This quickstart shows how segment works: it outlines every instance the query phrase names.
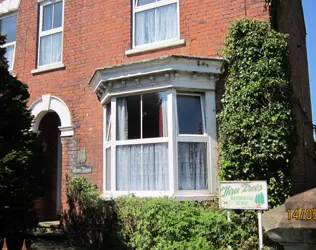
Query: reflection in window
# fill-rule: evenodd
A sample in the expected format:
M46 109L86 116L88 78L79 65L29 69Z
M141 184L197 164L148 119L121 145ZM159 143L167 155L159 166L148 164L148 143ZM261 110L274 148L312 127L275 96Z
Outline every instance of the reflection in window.
M177 98L178 119L179 127L179 134L204 134L203 127L202 111L201 106L201 100L200 96L192 96L178 95Z
M148 138L165 137L167 136L167 95L163 92L158 93L153 93L141 95L126 97L117 99L117 140L138 139Z
M106 141L110 141L111 139L111 103L110 103L106 105Z
M2 47L6 48L5 58L6 58L8 62L9 70L13 70L14 56L15 49L16 35L16 15L12 16L11 16L0 19L0 34L6 36L5 44Z

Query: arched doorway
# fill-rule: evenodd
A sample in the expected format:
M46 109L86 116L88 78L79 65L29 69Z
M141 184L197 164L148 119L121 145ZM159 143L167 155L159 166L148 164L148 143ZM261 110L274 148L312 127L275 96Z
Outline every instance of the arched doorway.
M43 172L45 180L45 192L41 198L36 201L36 208L38 216L40 221L49 221L58 219L61 211L61 173L62 161L61 163L62 155L62 146L60 136L60 131L58 127L60 126L60 121L59 117L57 113L52 111L46 113L42 118L39 124L38 139L43 149L45 157Z
M35 205L40 221L54 220L58 218L62 207L62 192L65 192L62 188L62 182L63 178L62 173L63 165L62 161L63 151L61 141L65 139L65 137L72 137L74 133L70 112L64 101L57 97L46 94L34 102L30 107L31 112L34 117L34 120L31 128L33 132L38 133L38 138L45 151L46 157L46 162L43 170L46 178L47 186L47 191L42 198L38 199Z

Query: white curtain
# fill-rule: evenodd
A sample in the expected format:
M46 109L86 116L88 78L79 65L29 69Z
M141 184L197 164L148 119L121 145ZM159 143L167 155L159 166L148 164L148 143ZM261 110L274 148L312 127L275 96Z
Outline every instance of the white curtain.
M178 142L178 160L179 182L179 190L196 190L207 189L207 169L206 167L207 163L207 159L206 150L207 146L206 143L186 142Z
M117 112L117 130L116 134L117 136L117 140L127 140L128 138L128 115L127 102L125 98L119 98L118 97L116 106Z
M168 5L136 13L135 32L135 45L139 45L176 38L178 33L178 24L177 3Z
M45 65L54 63L59 62L61 62L62 42L62 31L58 33L41 37L40 46L40 65Z
M141 145L119 146L117 148L117 157L116 155L117 163L117 190L124 191L154 190L168 190L168 148L166 143L162 144L149 144Z
M9 68L11 70L13 66L13 60L15 45L11 45L11 46L6 47L6 51L5 55L4 55L8 62Z

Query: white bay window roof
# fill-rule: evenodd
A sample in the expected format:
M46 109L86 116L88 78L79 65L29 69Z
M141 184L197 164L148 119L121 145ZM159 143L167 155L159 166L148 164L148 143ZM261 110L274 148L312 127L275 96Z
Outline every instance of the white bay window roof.
M167 56L159 58L98 69L91 79L90 83L104 108L104 119L103 141L104 145L103 162L104 172L103 192L105 197L115 197L132 193L139 196L171 196L180 199L209 199L216 192L217 186L217 147L215 97L215 84L221 71L222 61L218 58L207 58L176 56Z

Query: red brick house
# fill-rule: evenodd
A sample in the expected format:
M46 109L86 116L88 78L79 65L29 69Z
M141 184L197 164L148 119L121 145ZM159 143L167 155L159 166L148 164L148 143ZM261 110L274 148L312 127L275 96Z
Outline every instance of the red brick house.
M223 61L221 54L227 27L233 20L246 17L269 21L281 32L290 33L291 62L295 94L298 99L295 109L298 120L298 128L300 139L293 165L294 187L297 192L309 188L312 182L315 165L310 96L305 38L306 34L302 8L300 0L280 1L274 11L262 0L117 0L113 1L93 0L0 0L0 22L1 32L7 34L7 56L12 73L29 86L31 97L29 106L35 118L32 130L37 133L48 155L46 176L50 191L37 203L41 219L51 219L59 214L65 201L65 180L67 174L81 174L93 180L105 197L114 197L132 192L140 196L173 196L179 199L209 199L217 190L217 137L216 114L220 109L220 98L225 85L221 78Z

